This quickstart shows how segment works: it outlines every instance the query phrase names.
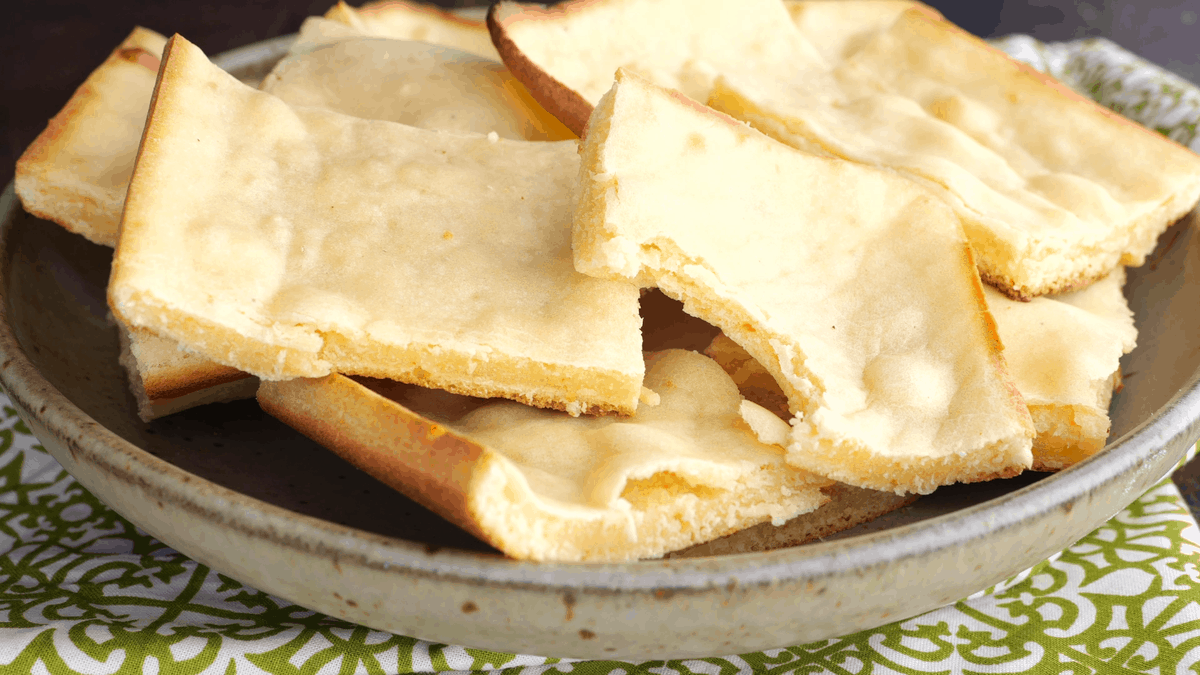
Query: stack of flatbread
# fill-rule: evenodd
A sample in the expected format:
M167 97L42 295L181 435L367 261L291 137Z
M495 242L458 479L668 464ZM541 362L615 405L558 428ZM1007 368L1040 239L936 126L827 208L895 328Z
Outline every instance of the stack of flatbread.
M29 211L115 249L109 299L140 415L147 421L188 407L256 394L262 407L396 489L511 556L537 560L626 560L667 554L708 555L800 543L868 520L943 485L1066 468L1104 448L1120 356L1133 348L1137 333L1121 291L1125 264L1140 264L1161 232L1200 197L1200 159L1033 74L908 0L702 0L576 0L552 8L504 2L492 8L486 25L403 2L333 9L306 22L290 52L256 90L223 72L189 42L137 29L85 83L18 163L17 192Z

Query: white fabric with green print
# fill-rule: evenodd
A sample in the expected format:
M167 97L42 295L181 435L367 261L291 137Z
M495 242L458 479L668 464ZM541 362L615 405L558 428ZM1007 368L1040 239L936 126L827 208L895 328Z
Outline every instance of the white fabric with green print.
M1006 582L947 607L904 621L822 642L737 656L664 662L568 661L441 645L375 631L321 615L243 585L190 560L131 525L77 484L37 443L0 394L0 662L0 673L99 674L386 674L410 672L504 670L515 673L571 672L581 675L619 673L923 674L1026 673L1192 673L1200 670L1200 530L1172 481L1166 479L1106 524L1055 557ZM1200 151L1195 125L1200 116L1200 90L1100 39L1048 46L1018 35L998 41L998 46L1130 117Z

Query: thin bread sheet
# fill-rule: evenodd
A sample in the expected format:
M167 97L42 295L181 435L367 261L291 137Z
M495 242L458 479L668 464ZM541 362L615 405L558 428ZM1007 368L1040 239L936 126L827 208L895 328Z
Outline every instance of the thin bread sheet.
M1009 369L1030 410L1037 432L1033 445L1034 469L1048 471L1064 469L1097 453L1105 446L1111 424L1108 411L1114 388L1120 381L1120 358L1135 347L1137 334L1132 314L1123 295L1124 269L1119 269L1100 281L1073 293L1036 298L1029 303L1013 301L988 288L987 300L1004 347Z
M258 401L268 411L376 477L515 558L563 561L618 561L657 556L765 521L783 522L829 501L822 491L830 482L786 465L783 448L759 442L740 418L741 398L732 382L713 361L695 352L676 350L650 355L646 383L660 395L658 405L640 407L633 418L578 418L508 402L483 401L382 381L360 384L344 376L263 383Z
M971 241L983 279L1018 299L1078 288L1100 278L1120 264L1139 265L1163 229L1191 209L1200 195L1200 157L1072 92L960 30L917 2L873 35L846 27L860 7L853 1L823 6L832 39L821 51L797 27L779 2L707 0L702 8L676 0L574 0L549 9L510 2L497 3L489 14L489 28L506 64L552 112L578 133L620 66L719 109L798 149L896 170L936 191L956 208ZM881 16L896 16L891 5ZM821 28L802 22L810 33Z
M574 243L576 268L592 275L654 285L683 302L687 311L721 328L768 369L785 391L794 416L788 461L835 480L872 489L926 493L939 485L1012 475L1030 466L1033 430L1027 410L1007 373L968 245L953 210L918 185L899 176L845 161L810 156L778 143L736 121L620 70L615 85L594 113L584 145Z
M499 396L564 410L633 412L643 373L636 288L579 275L572 267L570 219L579 160L573 142L539 143L429 131L310 108L296 108L244 85L209 62L199 49L177 36L170 43L128 197L109 288L110 307L125 324L174 339L212 360L269 379L322 376L334 372L396 379L477 396Z

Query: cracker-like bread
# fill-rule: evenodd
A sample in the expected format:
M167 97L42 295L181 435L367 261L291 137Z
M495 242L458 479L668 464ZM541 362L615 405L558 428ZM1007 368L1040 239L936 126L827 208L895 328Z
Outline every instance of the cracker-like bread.
M16 193L27 211L39 217L55 222L95 243L110 246L115 246L123 202L166 38L152 31L138 26L87 79L18 160L14 180Z
M119 361L126 370L132 391L138 403L138 416L146 422L196 406L231 401L254 397L258 387L258 379L235 369L220 365L181 349L177 342L162 338L143 330L130 331L118 324L120 351Z
M279 62L259 87L292 105L319 107L367 119L387 120L427 129L485 133L495 131L502 138L525 140L567 140L576 136L541 108L501 63L460 51L419 42L364 37L347 27L324 19L310 18L302 27L299 41L308 48ZM331 36L324 30L332 25L343 30L342 36Z
M423 130L387 122L363 120L313 108L293 108L273 96L251 89L210 63L199 49L177 35L170 43L131 184L109 287L110 306L121 321L172 339L213 360L268 379L321 376L333 372L391 378L477 396L498 396L570 411L634 411L643 373L636 288L579 274L572 268L570 221L579 162L574 142L540 143Z
M774 63L821 61L813 48L799 37L783 4L773 0L637 0L573 0L550 7L506 1L495 3L486 18L493 42L506 65L542 105L573 131L580 135L596 102L611 87L613 74L618 66L640 73L655 82L704 102L715 78L726 64L736 63L745 68L771 68Z
M1200 195L1200 156L1089 101L951 25L919 3L872 36L846 28L861 8L855 3L830 3L821 12L830 23L823 55L792 21L780 3L764 0L705 0L703 7L679 0L572 0L549 9L503 1L494 6L487 21L503 60L547 108L578 133L619 66L715 107L796 148L898 170L938 192L955 207L971 240L983 278L1010 296L1021 299L1078 288L1102 277L1119 264L1140 265L1165 227L1191 209ZM895 16L893 5L878 16Z
M768 138L745 125L621 70L615 85L593 114L582 148L581 193L575 221L574 248L576 268L588 274L652 284L684 302L688 312L715 324L765 366L784 390L794 415L788 462L839 481L870 489L926 493L939 485L1015 474L1030 466L1033 431L1028 412L1007 373L967 242L952 209L912 181L858 164L803 154Z
M340 1L325 13L325 18L348 25L363 33L403 40L413 40L446 46L496 61L500 59L483 22L462 17L429 4L404 2L400 0L386 0L366 4L356 9Z
M816 145L829 154L901 171L940 193L961 216L984 279L1010 297L1022 299L1079 288L1106 275L1119 264L1140 266L1166 227L1192 209L1200 195L1200 157L1172 141L1113 113L952 25L920 5L901 14L895 22L837 64L828 81L811 87L817 78L784 82L774 73L741 71L718 80L710 104L802 150Z
M660 395L658 405L643 405L632 418L578 418L508 402L480 401L383 381L360 384L342 376L263 383L258 396L263 408L384 482L513 557L538 560L618 561L654 557L764 521L779 522L812 510L829 499L820 490L830 482L786 465L783 448L759 442L742 421L739 410L744 403L732 382L712 360L692 351L674 350L650 355L645 384Z
M293 105L313 105L368 119L387 119L425 128L486 133L494 130L504 137L531 140L561 140L574 136L540 107L498 62L426 44L364 37L362 32L343 24L319 18L307 19L293 48L293 55L281 61L259 87ZM186 351L174 342L141 330L122 336L128 347L121 353L142 418L146 421L202 404L253 397L258 379ZM146 87L146 105L153 85L151 81ZM132 172L133 154L127 158Z
M1121 267L1104 279L1074 293L1036 298L1028 303L1013 301L987 288L987 301L1005 349L1006 364L1030 410L1037 433L1033 447L1034 469L1046 471L1064 469L1096 453L1105 446L1111 423L1107 412L1115 384L1119 384L1119 359L1134 348L1137 334L1132 314L1121 291L1125 274Z

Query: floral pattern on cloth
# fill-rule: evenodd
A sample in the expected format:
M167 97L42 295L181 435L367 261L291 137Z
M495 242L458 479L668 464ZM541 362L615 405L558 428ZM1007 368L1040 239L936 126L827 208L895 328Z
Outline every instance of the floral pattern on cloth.
M172 550L103 505L61 468L30 434L4 396L0 399L0 673L217 675L276 674L386 675L411 672L490 671L528 675L562 671L582 675L684 674L727 675L742 673L849 675L1021 673L1154 673L1158 675L1200 672L1200 529L1173 483L1167 478L1100 528L1056 556L1011 579L947 607L867 631L810 644L729 657L635 663L541 658L437 644L373 630L313 612L243 585ZM1200 90L1101 39L1048 45L1015 35L994 44L1120 112L1199 151L1195 125L1200 116Z

